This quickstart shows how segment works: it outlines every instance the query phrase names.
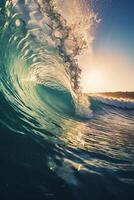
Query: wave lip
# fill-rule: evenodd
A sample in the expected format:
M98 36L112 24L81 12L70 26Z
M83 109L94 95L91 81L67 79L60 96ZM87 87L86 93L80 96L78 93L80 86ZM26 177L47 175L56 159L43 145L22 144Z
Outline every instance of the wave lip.
M85 40L81 33L76 35L76 27L74 33L73 28L70 23L68 26L68 20L63 18L56 6L58 4L52 0L42 1L44 0L36 1L26 1L22 4L20 0L17 1L12 1L14 5L16 12L19 12L21 14L21 18L25 21L28 31L30 35L34 36L34 44L32 44L34 50L41 58L44 63L45 54L47 50L48 51L46 59L51 59L57 55L54 62L58 61L63 63L63 66L59 67L64 68L69 75L72 88L76 91L79 89L79 81L81 70L77 62L76 56L78 56L83 49L86 44ZM36 49L40 45L46 50L40 49ZM48 57L50 52L51 58ZM46 66L46 62L44 65Z

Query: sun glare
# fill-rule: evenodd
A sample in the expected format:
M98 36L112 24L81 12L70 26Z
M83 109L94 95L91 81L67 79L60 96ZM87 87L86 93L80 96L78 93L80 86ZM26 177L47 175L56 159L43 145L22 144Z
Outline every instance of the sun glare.
M90 72L89 77L91 82L96 85L97 84L99 84L102 80L102 75L100 71L98 70L94 70Z
M98 92L104 85L104 78L102 72L96 69L92 69L90 72L90 69L88 73L84 75L84 83L86 87L84 88L90 88L90 92Z
M89 73L88 82L89 85L91 89L92 87L92 92L97 92L99 90L103 83L103 76L101 72L102 71L96 70L93 70Z

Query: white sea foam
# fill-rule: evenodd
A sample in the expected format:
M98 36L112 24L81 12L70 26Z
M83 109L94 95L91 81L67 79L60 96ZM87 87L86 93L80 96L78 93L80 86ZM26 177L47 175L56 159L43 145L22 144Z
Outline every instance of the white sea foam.
M126 99L122 98L118 98L108 97L100 96L96 95L98 96L91 96L92 99L99 101L104 104L117 107L122 108L130 109L134 109L134 100Z

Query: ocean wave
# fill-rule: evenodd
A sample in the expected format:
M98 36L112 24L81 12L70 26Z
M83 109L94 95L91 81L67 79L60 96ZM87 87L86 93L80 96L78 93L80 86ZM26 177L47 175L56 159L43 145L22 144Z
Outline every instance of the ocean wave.
M4 199L12 199L16 198L31 199L83 199L88 200L89 196L93 199L108 199L113 197L127 197L129 190L133 195L133 185L131 191L129 184L133 184L134 165L133 158L134 153L133 142L134 119L133 111L129 111L123 108L133 109L133 102L126 102L121 100L107 99L100 97L89 97L81 93L79 85L80 68L78 60L79 56L86 48L90 48L92 38L90 34L91 28L96 22L96 16L93 11L89 10L85 0L68 0L64 1L56 0L8 0L2 2L0 12L0 130L1 134L0 145L0 160L1 166L0 175L1 179L0 184L1 186L0 197ZM94 103L103 109L92 109ZM127 183L129 189L125 191L126 196L123 193ZM114 188L119 188L118 193ZM114 105L117 109L113 110ZM99 193L95 193L97 189Z
M86 48L89 41L85 34L89 27L95 22L96 18L94 14L86 10L89 18L84 21L84 17L79 17L81 11L80 8L85 9L82 1L73 1L76 6L79 2L83 7L78 7L73 23L63 15L62 9L59 9L59 2L51 0L37 0L39 1L29 0L24 1L18 0L14 0L10 1L6 1L5 6L2 7L0 17L1 15L0 32L0 49L1 53L0 57L1 81L1 91L8 104L9 104L18 117L20 121L20 127L16 126L16 122L11 118L9 119L11 128L18 127L18 131L25 132L25 129L28 130L27 125L21 125L24 122L35 128L37 124L45 129L51 131L56 124L64 123L68 119L77 121L79 117L90 118L91 116L91 111L89 108L89 101L80 95L79 81L81 70L78 64L78 55ZM3 123L7 120L8 116L6 116ZM38 122L34 124L32 120ZM36 134L38 131L34 130ZM70 10L68 6L68 11Z
M67 76L68 74L69 82L71 83L71 87L75 90L75 93L79 88L79 81L81 70L79 66L76 58L80 53L86 46L88 42L84 36L85 32L79 31L84 29L85 26L89 28L89 21L93 20L94 16L88 20L85 20L85 22L83 25L79 18L74 24L69 23L69 19L65 19L60 13L56 6L58 2L51 0L44 1L41 0L37 1L26 1L22 3L22 1L12 1L13 3L15 12L20 14L22 20L26 23L26 27L29 34L32 38L32 42L31 47L35 54L39 56L33 60L39 59L39 63L34 65L32 73L33 73L34 78L36 77L38 81L42 82L47 83L53 82L55 86L56 83L61 81L60 77L63 76L63 81L64 79L67 84L66 77L64 78L63 74ZM19 20L16 20L16 26L20 26L21 24ZM55 77L59 80L54 81ZM78 12L76 18L77 18L79 13Z
M90 96L91 99L95 101L99 102L106 105L113 106L118 108L127 109L134 109L134 100L129 99L117 98L110 97L98 96Z

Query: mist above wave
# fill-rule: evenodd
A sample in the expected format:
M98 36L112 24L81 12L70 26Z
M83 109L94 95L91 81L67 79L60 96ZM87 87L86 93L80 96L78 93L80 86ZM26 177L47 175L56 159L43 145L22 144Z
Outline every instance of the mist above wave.
M34 77L37 73L38 80L39 78L43 81L42 77L45 78L45 82L47 82L46 78L50 79L55 78L54 76L50 77L50 73L55 75L57 71L59 73L61 69L67 73L70 80L71 85L75 92L79 90L80 77L81 71L77 58L83 51L83 50L88 48L91 44L93 37L91 33L91 29L97 21L97 17L91 10L87 9L85 1L75 1L77 0L70 1L50 0L24 1L16 0L12 0L15 10L19 13L21 18L25 21L29 33L33 38L34 42L32 44L32 48L40 60L41 64L37 62L36 68L34 64ZM56 63L58 67L58 63L62 64L58 70L55 64ZM75 7L75 12L72 12L70 8ZM42 67L44 63L44 73ZM47 70L46 74L46 68L50 68ZM19 27L19 21L18 24Z

